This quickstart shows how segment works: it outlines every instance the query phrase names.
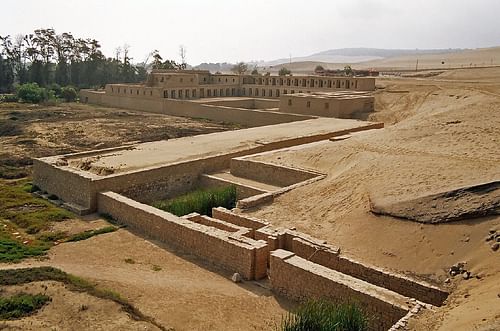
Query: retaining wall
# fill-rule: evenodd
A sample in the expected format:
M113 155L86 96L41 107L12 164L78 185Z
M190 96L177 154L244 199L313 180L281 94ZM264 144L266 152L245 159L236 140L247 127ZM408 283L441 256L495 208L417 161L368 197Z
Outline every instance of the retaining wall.
M178 100L159 98L121 96L110 95L91 90L82 90L79 97L83 100L88 100L88 102L113 107L138 110L169 115L196 118L202 118L220 122L236 123L251 127L270 125L310 119L316 118L316 116L295 114L244 108L240 108L225 106L220 106L210 102L204 104L198 101ZM268 102L264 100L256 102L260 105L271 105L276 108L276 101L272 100ZM249 101L247 105L255 105L255 101ZM246 106L245 99L241 101Z
M258 279L266 277L268 253L268 247L265 242L253 240L243 236L232 236L229 232L181 218L148 205L145 205L113 192L106 192L98 194L98 212L110 215L119 222L123 223L153 239L161 241L185 251L230 271L239 273L246 279Z
M274 291L294 300L302 301L313 298L327 298L335 302L344 303L349 300L358 303L370 317L370 330L387 330L400 319L406 315L410 308L406 304L407 298L385 289L377 287L352 277L340 273L301 258L290 252L283 250L276 250L271 253L270 262L270 278L271 286Z
M301 257L318 264L368 282L375 285L389 289L393 291L409 297L415 298L423 302L429 303L436 306L441 306L448 295L448 293L430 284L422 282L389 272L339 255L338 251L329 249L323 245L318 245L310 242L299 237L292 238L292 246L289 250Z
M283 166L281 166L253 160L243 157L231 159L230 164L231 174L239 177L248 178L257 181L277 186L283 187L295 184L318 176L319 174Z

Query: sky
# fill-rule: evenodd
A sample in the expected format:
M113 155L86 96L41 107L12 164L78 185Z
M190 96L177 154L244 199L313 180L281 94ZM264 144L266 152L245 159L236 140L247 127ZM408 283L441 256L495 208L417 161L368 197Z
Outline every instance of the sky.
M61 0L3 0L0 7L0 36L26 34L38 28L54 28L57 33L70 32L76 37L98 39L106 56L113 56L116 48L125 44L130 45L130 52L134 62L142 62L152 50L158 50L164 59L171 59L180 62L179 45L185 45L187 63L194 65L204 62L229 62L263 60L303 56L330 49L356 47L421 49L432 48L474 48L500 46L500 0L259 0L146 0L122 1L88 0L81 1Z

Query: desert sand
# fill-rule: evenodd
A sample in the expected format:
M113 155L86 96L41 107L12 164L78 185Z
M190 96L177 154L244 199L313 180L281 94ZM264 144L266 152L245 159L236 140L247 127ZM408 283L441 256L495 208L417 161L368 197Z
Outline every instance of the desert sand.
M399 78L377 80L376 111L367 119L382 121L389 125L385 129L358 133L346 140L318 142L263 155L257 158L278 164L291 165L326 173L327 179L291 191L276 199L273 204L249 213L253 216L266 219L277 225L293 227L341 247L342 252L357 259L443 285L450 265L460 261L467 261L468 270L482 278L467 281L452 279L451 288L456 287L446 306L438 309L436 315L422 315L413 325L414 330L431 329L472 329L494 325L500 328L500 290L493 285L499 282L500 263L498 254L492 251L484 240L490 228L500 227L500 217L477 218L437 225L417 223L385 216L375 216L370 211L370 199L379 199L399 201L478 183L500 179L500 69L477 69L473 70L460 70L426 79Z

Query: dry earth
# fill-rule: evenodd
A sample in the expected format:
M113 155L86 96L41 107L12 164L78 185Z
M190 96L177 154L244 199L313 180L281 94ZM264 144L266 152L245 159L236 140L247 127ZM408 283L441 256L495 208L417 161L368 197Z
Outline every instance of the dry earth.
M376 111L368 119L384 121L388 125L386 129L356 134L346 140L315 143L257 157L269 162L306 168L327 173L327 179L296 189L276 199L272 205L250 212L252 216L265 218L274 224L298 229L340 246L343 252L365 262L406 273L443 285L449 266L460 261L466 261L468 270L482 278L469 280L453 279L450 286L457 287L447 305L437 310L437 315L424 315L415 322L414 329L469 330L492 326L500 327L500 253L492 251L484 240L490 228L500 227L500 217L477 218L437 225L416 223L370 213L370 198L377 198L397 202L464 186L500 179L500 69L461 70L425 79L402 78L377 80L379 88L376 94Z
M237 128L237 126L227 123L218 123L204 120L175 117L166 115L146 113L138 111L110 108L74 103L64 103L57 106L30 105L18 104L0 104L0 168L7 166L21 167L29 165L32 157L38 157L119 146L135 142L143 142L167 139L206 133L216 132ZM28 168L24 173L30 173Z
M274 297L264 283L248 282L237 284L230 281L230 275L191 256L185 255L166 246L145 240L122 228L116 232L97 236L87 240L73 243L65 243L51 249L46 260L40 261L32 260L12 265L0 264L0 268L45 266L49 265L94 282L100 286L117 292L129 301L144 314L154 318L162 326L179 330L272 330L279 322L283 313L292 306L288 302ZM126 315L108 301L100 299L92 299L92 311L102 310L102 320L93 315L95 324L84 324L77 330L110 329L119 330ZM35 319L39 323L60 327L64 330L72 330L58 323L64 307L51 308L52 302L38 314L13 324L25 325ZM87 299L75 298L71 295L69 308L74 313L66 316L68 323L77 323L86 314L76 314L78 304L85 304ZM60 295L70 295L58 285L54 288L50 287L51 293L55 293L57 301ZM132 324L128 330L136 330L143 329L141 325ZM117 318L116 324L110 322L113 316ZM153 325L148 325L146 329L154 330ZM110 313L111 317L106 315L106 311Z

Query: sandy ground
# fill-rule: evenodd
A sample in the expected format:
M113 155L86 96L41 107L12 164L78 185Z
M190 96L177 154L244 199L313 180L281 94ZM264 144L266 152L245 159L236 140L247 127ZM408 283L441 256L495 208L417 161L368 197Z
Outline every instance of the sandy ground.
M146 322L132 320L122 309L120 305L109 300L100 299L83 292L77 292L68 290L63 283L51 281L46 281L42 282L35 282L27 284L5 287L2 296L9 296L17 293L40 294L44 294L50 297L51 301L43 307L36 313L32 315L21 319L6 321L0 325L5 330L27 330L31 331L42 330L51 330L55 331L64 330L140 330L158 330L160 329Z
M49 259L41 261L32 260L13 265L0 264L0 268L29 267L44 265L54 266L67 272L95 282L100 286L117 292L129 301L143 313L154 318L161 325L179 330L270 330L279 322L283 313L291 307L289 302L274 297L264 283L248 282L237 284L230 281L230 275L194 258L153 242L147 241L121 228L116 232L97 236L84 241L60 244L49 251ZM42 323L51 324L66 329L56 321L62 311L55 307L52 314L43 312L34 316L28 320L35 319ZM110 317L105 314L108 310L116 309L105 301L102 305L102 321L95 315L96 327L105 326ZM100 310L101 305L94 303L95 310ZM122 315L113 313L119 319L124 320ZM58 291L59 285L50 291ZM71 316L70 321L76 322Z
M239 152L262 146L266 144L276 143L297 138L328 134L351 129L358 129L373 124L362 121L331 118L319 118L301 121L251 128L235 131L229 131L221 133L201 135L179 139L167 140L138 144L126 149L99 154L88 157L68 157L69 167L80 168L84 165L84 169L90 168L90 172L98 173L102 169L112 169L113 173L124 172L154 166L163 165L205 157L209 156Z
M430 315L427 321L436 329L445 329L454 324L461 330L477 328L500 322L500 289L497 285L500 281L500 255L491 251L484 240L490 228L500 226L500 217L473 219L440 225L427 225L385 217L374 216L369 211L370 197L397 201L421 196L467 185L500 179L500 75L492 82L493 74L487 70L477 69L423 79L382 79L377 81L381 88L376 94L376 113L370 115L369 119L383 121L390 125L384 129L360 133L344 141L314 143L258 157L272 163L297 166L326 173L327 179L291 191L276 199L272 205L250 212L252 216L264 218L277 225L291 226L340 246L343 252L365 262L412 275L443 285L448 267L459 261L468 261L468 269L483 276L481 280L451 282L458 288L450 298L450 304L438 310L439 320Z

